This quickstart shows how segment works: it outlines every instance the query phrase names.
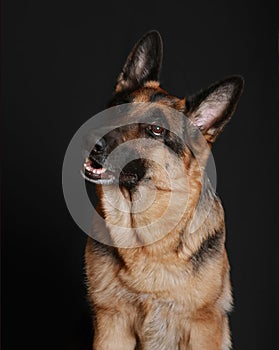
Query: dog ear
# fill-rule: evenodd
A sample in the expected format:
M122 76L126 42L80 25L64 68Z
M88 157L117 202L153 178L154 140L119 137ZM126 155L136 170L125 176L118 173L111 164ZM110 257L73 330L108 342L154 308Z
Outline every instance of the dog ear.
M190 98L186 103L186 114L194 125L198 126L208 142L214 142L217 137L233 114L236 108L238 101L243 89L244 81L242 77L238 76L233 76L212 85L207 89Z
M136 44L130 53L119 77L115 89L116 92L121 92L125 90L132 90L137 88L142 85L147 81L152 80L158 81L161 67L163 51L163 46L161 37L158 31L150 31L145 34Z

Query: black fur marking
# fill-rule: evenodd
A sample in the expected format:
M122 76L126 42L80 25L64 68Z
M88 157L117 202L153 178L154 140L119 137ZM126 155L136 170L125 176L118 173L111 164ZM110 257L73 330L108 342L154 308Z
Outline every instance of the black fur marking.
M198 270L201 266L203 264L209 259L213 258L217 255L222 251L223 245L224 232L222 231L217 231L212 235L208 237L204 240L200 246L200 248L192 255L190 259L194 267L194 270Z
M150 98L150 102L156 102L167 97L168 95L165 93L159 92L161 91L156 91Z
M150 110L143 121L150 124L157 124L162 127L166 129L164 136L152 136L157 139L163 138L162 139L162 140L166 146L167 146L174 152L179 156L182 157L184 153L185 146L183 140L173 132L169 131L170 127L168 122L164 114L160 108L156 108L151 111L150 113Z
M143 119L141 120L145 123L152 124L156 124L156 123L160 126L166 129L169 129L169 123L168 123L164 113L160 108L152 108L154 109L150 110L145 114Z
M166 132L165 132L164 136L150 136L156 138L157 140L161 139L163 143L167 146L180 157L184 156L185 146L185 142L177 135L169 130L170 126L163 112L160 108L155 108L151 110L147 112L147 113L142 120L142 122L150 125L153 124L158 125L164 128L165 128ZM183 135L183 130L181 130L181 135ZM181 128L184 129L184 126Z
M180 157L182 157L184 153L185 147L183 140L173 133L172 132L168 132L164 138L164 142L166 146L167 146Z
M129 91L125 90L124 92L116 93L108 103L108 107L112 107L118 105L128 103L132 103L134 99L134 97L129 93L133 91Z

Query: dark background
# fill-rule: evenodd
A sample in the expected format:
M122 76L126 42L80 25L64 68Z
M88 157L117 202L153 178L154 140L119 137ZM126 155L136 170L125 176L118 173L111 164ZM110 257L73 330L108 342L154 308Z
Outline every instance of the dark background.
M92 337L90 311L87 303L84 283L83 256L86 235L78 229L67 210L63 197L61 183L61 170L64 154L70 139L83 122L104 108L128 52L141 35L152 28L161 31L165 46L162 79L162 87L179 96L192 93L230 74L241 74L245 79L245 89L235 116L215 145L214 154L218 176L218 192L223 201L226 212L228 253L231 261L235 308L231 316L234 349L275 349L278 344L278 213L278 113L275 105L277 94L277 33L276 20L278 12L271 2L241 2L231 1L177 2L173 1L123 2L9 0L3 2L3 71L3 113L4 161L2 181L3 205L3 291L2 300L3 348L8 350L17 349L90 349Z

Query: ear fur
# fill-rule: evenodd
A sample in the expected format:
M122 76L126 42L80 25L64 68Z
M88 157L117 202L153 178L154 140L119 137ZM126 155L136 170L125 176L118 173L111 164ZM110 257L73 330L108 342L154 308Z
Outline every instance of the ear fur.
M242 77L238 76L232 76L210 86L209 88L202 91L194 96L189 98L186 103L186 114L190 120L194 125L198 126L209 142L214 142L217 137L220 133L235 111L238 101L243 90L244 81Z
M145 34L136 44L130 53L119 76L115 89L116 92L122 92L125 90L133 90L141 86L146 82L150 80L158 81L161 68L163 52L163 46L161 37L158 31L150 31Z

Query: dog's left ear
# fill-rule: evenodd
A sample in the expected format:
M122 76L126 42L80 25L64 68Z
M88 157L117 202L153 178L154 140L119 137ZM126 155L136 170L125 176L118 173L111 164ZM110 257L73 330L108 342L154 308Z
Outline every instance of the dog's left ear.
M198 126L201 131L204 135L208 142L214 142L235 111L238 101L243 89L244 81L242 77L238 76L233 76L212 85L207 89L190 98L186 103L186 114L194 125Z
M130 53L119 77L115 89L116 92L121 92L125 90L133 90L141 86L146 82L150 80L158 81L162 62L163 48L162 40L160 34L156 31L150 31L145 34L136 44Z

